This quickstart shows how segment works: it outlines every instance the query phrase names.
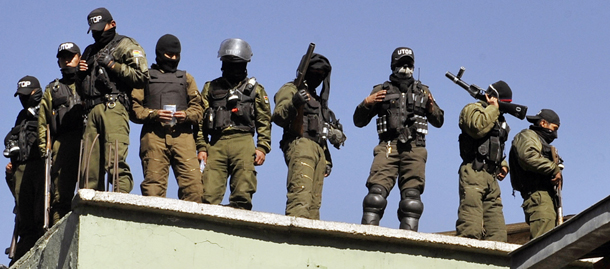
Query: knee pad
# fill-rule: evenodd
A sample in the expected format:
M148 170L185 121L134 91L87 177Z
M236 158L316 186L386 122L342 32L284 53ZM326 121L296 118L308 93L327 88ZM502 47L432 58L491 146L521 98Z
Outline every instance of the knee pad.
M406 189L401 192L401 200L399 204L398 212L398 217L400 221L400 228L414 231L418 231L418 222L423 212L424 207L420 197L420 192L416 189Z
M387 201L386 199L387 195L387 191L383 187L379 185L374 185L369 189L369 193L365 197L363 201L363 213L362 224L366 224L379 225L379 222L383 215L385 209L387 205Z

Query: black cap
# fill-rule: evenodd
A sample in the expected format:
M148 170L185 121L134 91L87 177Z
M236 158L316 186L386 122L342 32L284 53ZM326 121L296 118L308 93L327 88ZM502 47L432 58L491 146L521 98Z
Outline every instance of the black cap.
M560 121L559 117L553 110L549 109L543 109L534 116L528 116L526 117L529 122L536 124L539 120L543 119L550 123L554 123L555 124L560 125Z
M407 47L398 47L393 51L391 61L391 69L394 69L394 67L404 65L405 62L410 62L413 66L414 62L414 55L413 50Z
M101 7L91 11L87 17L88 25L89 23L89 28L87 32L87 34L89 34L91 30L98 31L102 31L105 27L105 25L113 20L112 16L109 11L105 8Z
M34 89L40 88L40 84L37 78L36 78L32 76L26 76L22 78L21 78L18 83L18 87L16 92L13 96L22 95L27 95L29 96Z
M80 55L81 53L80 49L75 43L71 42L64 42L59 45L58 50L56 57L59 58L61 54L76 54Z
M494 83L489 86L487 90L489 92L491 89L499 95L496 96L500 101L505 102L512 102L512 91L511 89L506 82L505 82L501 80L499 81Z

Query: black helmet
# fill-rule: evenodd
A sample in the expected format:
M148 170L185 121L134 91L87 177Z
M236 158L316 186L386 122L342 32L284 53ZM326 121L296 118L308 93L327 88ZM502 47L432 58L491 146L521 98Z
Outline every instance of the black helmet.
M250 45L245 41L241 39L235 38L230 38L224 40L221 44L218 52L218 56L221 61L234 62L250 62L252 55L252 51Z
M401 66L408 62L412 65L414 64L414 55L413 50L407 47L398 47L393 51L391 61L391 67L392 71L396 66Z

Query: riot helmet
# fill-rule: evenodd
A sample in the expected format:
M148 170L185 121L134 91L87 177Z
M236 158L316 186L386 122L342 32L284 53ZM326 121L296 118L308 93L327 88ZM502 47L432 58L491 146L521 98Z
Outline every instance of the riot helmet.
M241 39L235 38L230 38L224 40L221 44L218 52L218 56L222 62L250 62L251 58L253 54L250 45L245 41Z

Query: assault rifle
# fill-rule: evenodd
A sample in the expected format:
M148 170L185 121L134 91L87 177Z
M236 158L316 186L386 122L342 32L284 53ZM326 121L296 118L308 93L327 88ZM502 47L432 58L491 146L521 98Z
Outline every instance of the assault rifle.
M315 47L315 43L310 43L308 49L306 53L301 60L297 69L296 73L296 77L293 84L297 87L297 91L306 91L307 86L304 82L305 77L309 64L311 58L313 54ZM297 108L297 115L292 125L292 128L298 135L303 136L303 107L302 105Z
M474 84L468 84L461 79L462 76L466 68L461 67L456 76L449 72L446 72L445 76L464 89L473 97L479 100L486 101L486 96L485 98L486 91ZM528 107L526 106L499 101L498 100L499 110L504 113L507 113L522 120L525 118Z
M554 187L555 193L556 214L557 216L557 226L561 225L563 222L563 215L562 196L561 191L563 183L563 173L562 173L559 184ZM557 149L553 146L551 146L551 151L553 162L557 164L562 172L564 168L563 161L561 158L558 154Z
M51 142L50 129L47 123L46 138L47 142L46 143L45 171L45 182L44 205L44 217L43 228L45 231L49 229L50 225L50 213L51 207L50 203L51 197L51 177L52 157Z

